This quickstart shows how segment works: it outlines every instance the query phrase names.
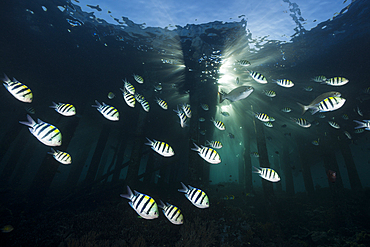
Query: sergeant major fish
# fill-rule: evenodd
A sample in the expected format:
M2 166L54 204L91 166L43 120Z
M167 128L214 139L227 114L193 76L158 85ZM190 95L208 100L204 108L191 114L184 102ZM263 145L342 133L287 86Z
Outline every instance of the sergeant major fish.
M33 99L33 95L32 92L27 86L13 78L13 81L11 80L4 74L5 78L3 80L4 83L3 84L6 89L17 99L20 101L28 103L31 103Z
M177 207L168 203L166 203L166 206L160 199L160 203L158 206L163 209L163 213L169 221L173 224L178 225L183 224L184 221L183 216L180 209Z
M19 121L19 123L29 126L30 131L39 141L48 146L60 146L62 143L62 136L60 131L54 126L50 124L44 122L39 119L37 124L28 114L27 117L28 121Z
M260 177L271 182L276 182L280 181L280 178L276 171L270 168L258 168L253 166L255 169L254 173L258 173Z
M166 143L161 141L157 141L155 140L151 141L151 140L147 138L147 140L150 142L145 144L151 146L152 149L159 154L165 157L170 157L174 155L174 152L172 148L169 144Z
M119 114L118 110L114 107L109 105L106 105L103 101L101 105L96 99L95 101L96 105L92 105L92 107L98 108L97 109L103 116L109 120L114 121L118 121L119 119Z
M207 147L202 146L200 147L194 143L192 143L196 146L190 150L197 151L198 153L203 159L212 164L217 164L221 163L221 159L220 156L214 149Z
M179 192L181 192L185 193L186 198L194 205L199 208L208 208L209 206L209 201L208 197L205 192L199 189L193 187L189 185L189 188L187 187L181 182L181 184L183 188L182 189L178 189Z
M239 87L234 89L227 94L226 94L223 92L222 91L218 93L219 95L219 103L221 103L226 99L227 99L232 102L238 101L247 98L254 90L254 88L250 86L241 86Z
M59 162L65 165L68 165L72 163L72 159L70 154L57 150L53 150L55 149L51 148L51 152L49 152L47 153L53 155L54 158Z
M309 109L316 108L320 102L329 97L340 97L341 95L341 93L333 91L325 93L324 93L315 98L309 105L304 105L297 102L298 105L301 106L302 110L302 115Z
M64 116L72 116L76 114L76 110L74 106L72 104L64 103L58 103L52 102L53 104L54 105L49 107L52 108L56 110L59 113Z

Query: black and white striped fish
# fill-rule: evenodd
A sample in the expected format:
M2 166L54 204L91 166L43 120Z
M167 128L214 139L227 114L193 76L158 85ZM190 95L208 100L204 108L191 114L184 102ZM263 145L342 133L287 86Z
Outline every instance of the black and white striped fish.
M174 110L174 112L176 112L178 117L180 118L180 126L183 128L187 126L186 123L187 118L185 113L180 109L177 106L177 110Z
M336 110L342 107L346 101L346 99L339 97L328 97L320 102L317 106L316 108L312 108L312 112L311 110L312 115L316 113L317 112L327 112Z
M58 103L52 102L53 104L54 105L49 107L52 108L56 110L59 113L64 116L72 116L76 114L76 110L74 106L72 104L64 103Z
M259 120L263 122L268 122L270 121L270 117L266 114L261 112L257 113L253 113L255 117Z
M122 91L124 100L125 100L126 104L130 107L135 107L136 100L133 94L130 94L128 91L121 88L119 89Z
M328 121L328 124L334 128L337 129L341 128L340 127L340 125L334 121Z
M19 121L19 123L29 126L30 131L39 141L48 146L60 146L62 143L62 136L60 131L54 126L50 124L44 122L39 119L37 124L28 114L27 117L28 121Z
M150 106L148 102L144 97L140 102L141 105L144 110L144 111L149 112L150 108Z
M200 147L194 143L192 143L196 146L190 150L197 151L198 153L203 159L212 164L217 164L221 163L221 159L219 153L218 155L217 151L211 148L202 146Z
M20 101L28 103L31 103L33 99L33 95L31 90L27 86L13 78L13 81L11 80L4 74L3 84L6 89L17 99Z
M263 90L262 93L263 93L267 96L271 98L275 97L276 96L276 92L275 92L271 90Z
M128 194L120 194L121 197L131 200L129 204L138 214L140 216L145 219L153 219L158 218L159 214L158 210L158 206L153 198L149 196L136 191L134 191L134 195L128 185L127 188Z
M57 150L53 150L55 149L51 148L51 152L49 152L47 153L53 155L54 158L59 162L65 165L68 165L72 163L72 159L70 154Z
M187 187L181 182L181 184L183 188L182 189L178 189L179 192L181 192L185 193L185 197L194 205L199 208L208 208L210 204L209 203L209 199L205 192L200 189L195 188L189 185L188 184L189 188Z
M259 73L252 71L248 71L248 72L253 79L257 82L263 84L269 83L268 82L267 80L266 77Z
M168 203L166 203L166 206L160 199L160 203L158 206L163 209L163 213L170 222L177 225L183 224L184 221L183 216L180 209L177 207Z
M280 178L276 171L270 168L258 168L253 166L255 169L254 173L258 173L260 177L271 182L276 182L280 181Z
M169 144L166 143L161 141L157 141L155 140L151 141L151 140L147 138L147 140L150 142L145 144L151 146L152 149L159 154L165 157L170 157L174 155L174 152L172 148Z
M226 128L224 123L220 121L217 121L212 118L211 121L214 123L215 127L219 129L220 130L225 130Z
M300 118L293 118L291 117L290 119L300 126L304 128L308 128L311 126L311 122L310 124L306 119Z
M135 74L133 74L133 76L136 82L140 83L140 84L144 83L144 80L142 76Z
M181 108L185 114L186 114L187 118L191 118L192 114L191 112L190 105L188 104L183 104L182 103Z
M264 125L271 128L273 127L273 124L270 122L264 122Z
M218 149L222 148L223 146L221 142L219 141L213 141L209 142L207 139L206 142L207 144L205 145L208 145L213 148Z
M103 101L101 105L96 99L95 101L96 105L92 105L92 107L98 108L97 109L103 116L109 120L114 121L118 121L119 119L119 114L118 110L115 107L105 104Z
M236 61L237 64L243 66L250 66L251 64L248 60L242 59L244 60L240 60Z
M285 79L277 79L279 80L274 80L273 82L278 84L280 86L287 88L293 87L294 85L294 84L291 80Z
M343 77L335 77L327 79L326 80L321 83L321 84L325 84L333 86L341 86L346 84L350 81L349 80Z
M126 80L126 78L123 80L124 84L124 89L128 90L126 91L133 95L135 94L135 89L133 85L129 82Z
M327 78L325 78L327 77L322 75L320 76L316 76L311 79L312 81L317 82L325 82Z
M160 98L156 98L156 102L162 109L166 110L168 109L168 105L165 100L164 100Z

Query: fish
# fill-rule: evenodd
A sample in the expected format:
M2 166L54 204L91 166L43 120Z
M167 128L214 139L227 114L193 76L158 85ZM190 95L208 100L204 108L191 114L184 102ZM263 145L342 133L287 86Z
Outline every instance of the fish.
M267 79L266 78L266 77L261 74L257 72L251 71L247 71L254 80L259 83L264 84L268 83Z
M212 118L210 121L214 123L215 127L219 129L220 130L225 130L226 128L225 124L223 122L219 121L217 121Z
M259 112L261 113L254 113L253 111L254 116L258 119L263 122L269 122L270 120L270 118L267 114L263 113Z
M231 133L230 133L227 135L231 138L229 139L234 139L236 137Z
M203 110L208 111L209 110L209 106L206 104L203 103L200 105Z
M122 90L123 96L123 97L125 101L128 106L133 108L134 107L135 107L136 100L133 94L130 94L127 90L120 88L121 92Z
M115 95L113 92L109 92L107 96L109 100L110 99L112 99L116 96Z
M309 92L313 91L313 87L311 86L306 86L308 87L305 87L302 89L306 91Z
M198 120L201 122L204 122L206 120L202 117L201 116Z
M1 231L4 233L9 233L14 230L14 227L11 225L5 225L5 226L1 228Z
M179 192L181 192L185 193L185 197L195 206L199 208L207 208L210 206L209 199L205 192L200 189L195 188L189 185L188 184L189 188L186 186L181 182L182 188L183 189L178 189Z
M200 147L194 143L193 143L195 147L190 150L197 151L198 153L203 159L212 164L217 164L221 163L221 159L219 154L214 149L207 147L202 146Z
M135 89L133 85L129 82L128 82L126 78L123 80L124 84L124 89L128 90L126 91L133 95L135 94ZM122 92L122 89L121 90Z
M259 158L257 157L259 157L259 153L257 152L251 152L250 155L251 153L251 157Z
M158 84L157 82L154 86L154 90L155 89L154 91L160 91L162 90L162 86L160 82Z
M336 179L337 176L335 171L329 170L327 170L326 175L327 173L328 181L329 181L333 183L335 183Z
M319 113L318 117L319 115L319 119L320 117L322 119L326 117L323 113Z
M311 122L310 124L306 119L300 118L293 118L291 117L290 119L300 126L305 128L309 128L311 126Z
M191 113L190 105L188 104L181 104L181 108L185 114L186 114L187 118L191 118L192 114Z
M8 78L7 75L4 74L3 84L6 89L17 99L22 102L29 103L31 103L33 99L33 94L30 88L28 87L24 84L18 81L14 78L13 77L13 81Z
M251 64L248 60L242 59L244 60L240 60L236 61L237 64L243 66L250 66Z
M275 92L271 90L263 90L262 93L271 98L275 97L276 96L276 92Z
M64 116L72 116L76 114L76 110L74 106L72 104L64 103L58 103L53 102L52 101L53 105L48 107L55 109L58 113L59 113Z
M336 129L339 129L340 128L339 124L333 121L328 121L329 125Z
M127 188L128 194L120 194L121 197L131 200L128 204L136 211L138 215L145 219L153 219L158 218L159 214L158 210L158 206L153 198L140 192L134 191L134 195L128 185Z
M168 109L168 105L167 105L166 101L160 98L156 98L155 100L158 105L163 109L166 110Z
M290 88L294 86L294 84L291 80L285 79L279 79L277 80L273 80L273 82L278 84L278 85L286 88Z
M321 84L325 84L333 86L341 86L346 84L350 81L349 80L343 77L335 77L327 79L326 80L321 83Z
M184 223L183 215L182 214L180 209L172 204L166 203L166 206L160 199L160 203L158 206L162 209L163 213L166 217L172 224L179 225Z
M357 114L362 117L363 115L363 114L359 107L357 105L356 112Z
M149 142L144 144L151 146L152 149L159 154L165 157L170 157L174 155L175 154L173 149L170 145L166 143L161 141L157 141L155 140L151 141L150 139L146 138L148 141Z
M319 144L319 140L321 138L319 138L316 140L312 141L312 144L318 146Z
M133 74L133 76L136 82L140 83L138 84L143 84L144 82L144 80L142 76L135 74Z
M231 115L227 112L221 112L222 115L226 117L230 116Z
M331 96L321 101L315 108L311 108L312 110L312 115L318 112L327 112L336 110L342 107L346 101L346 99L339 97L335 97Z
M348 120L349 118L347 114L343 114L342 117L344 120Z
M31 106L27 106L29 107L25 107L26 112L30 114L35 114L35 109Z
M308 110L313 108L315 109L321 101L322 101L329 97L340 97L341 95L341 93L335 91L331 91L331 92L324 93L315 98L309 105L304 105L300 103L297 102L297 103L302 109L302 115Z
M113 121L118 121L119 119L119 114L118 110L114 107L109 105L106 105L103 101L101 105L96 99L95 101L96 105L92 105L92 107L98 108L96 109L107 119Z
M177 113L177 114L180 119L180 126L183 128L187 126L186 123L187 118L185 113L177 107L177 110L172 110Z
M356 123L359 124L359 125L355 127L355 130L362 128L365 128L365 130L370 130L370 120L361 120L365 122L356 121L358 120L352 120Z
M349 132L348 131L344 131L345 136L349 139L351 140L352 138Z
M28 115L27 116L27 120L29 121L19 121L19 123L29 126L30 131L39 141L48 146L60 146L62 143L62 136L60 130L58 129L54 126L50 124L46 123L39 119L37 123Z
M219 149L223 147L222 143L219 141L214 141L208 142L210 141L206 140L206 145L208 145L213 148L215 149Z
M270 122L264 122L264 125L271 128L272 126L273 128L273 124Z
M280 110L283 112L288 113L292 111L292 109L288 107L286 107Z
M274 122L275 120L275 118L270 116L269 117L270 122Z
M354 133L359 134L364 132L364 129L360 128L359 129L355 129L354 132ZM369 129L370 131L370 128Z
M144 110L144 111L149 112L150 108L150 106L147 100L145 98L141 100L140 103L142 107Z
M199 133L204 136L205 136L206 132L206 130L200 130Z
M322 75L320 76L316 76L310 79L313 81L316 82L325 82L327 78L325 78L327 77Z
M280 178L277 172L270 168L258 168L253 166L255 169L254 173L258 173L260 177L271 182L279 182L280 180Z
M234 89L228 93L227 94L221 91L222 92L218 92L219 98L219 103L221 103L226 99L232 102L238 101L247 98L254 90L254 88L250 86L241 86Z
M55 149L51 148L51 152L49 152L47 153L53 155L54 159L61 163L65 165L68 165L72 163L72 159L70 154L57 150L53 150Z
M235 83L236 81L237 86L239 83L239 77L237 77Z

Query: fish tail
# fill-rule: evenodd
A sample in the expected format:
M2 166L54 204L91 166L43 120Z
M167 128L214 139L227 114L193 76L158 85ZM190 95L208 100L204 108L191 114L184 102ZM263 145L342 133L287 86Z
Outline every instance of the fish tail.
M218 92L219 99L219 103L222 103L224 100L223 93L222 92Z
M195 146L196 147L191 149L191 150L196 151L198 151L200 148L198 145L193 142L193 143Z
M53 102L52 101L53 105L48 107L55 109L57 106L57 104L55 102Z
M48 154L54 155L54 154L56 151L52 148L51 147L51 152L48 152Z
M4 74L4 78L2 79L7 85L10 81L11 83L11 81L5 73Z
M98 108L102 105L96 100L95 101L96 105L92 105L92 107ZM103 104L104 104L104 103L103 102Z
M158 200L161 202L158 204L158 208L159 206L162 210L165 206L165 205L162 200Z
M19 123L23 124L30 127L33 127L36 123L32 118L31 116L27 114L27 120L29 121L19 121Z
M133 196L133 194L129 186L127 186L127 188L128 194L120 194L120 196L124 198L129 199L131 200Z
M356 120L352 120L355 122L358 124L360 124L354 128L356 129L363 128L363 127L367 127L366 123L361 122Z
M258 168L254 166L252 167L256 170L253 171L253 173L261 173L261 170Z
M181 181L181 184L183 188L182 189L178 189L179 192L187 193L188 189L189 190Z
M149 142L144 144L151 146L152 146L153 142L154 141L152 141L148 138L146 136L146 138L148 141Z
M296 103L301 107L302 111L301 115L303 115L309 108L306 106L298 102Z

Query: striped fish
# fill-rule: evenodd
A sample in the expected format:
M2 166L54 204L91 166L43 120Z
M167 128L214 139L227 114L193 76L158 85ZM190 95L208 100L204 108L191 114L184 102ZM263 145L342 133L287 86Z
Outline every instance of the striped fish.
M135 94L135 89L133 85L129 82L126 80L126 78L123 80L124 84L124 89L128 90L126 91L133 95Z
M273 127L273 124L270 122L264 122L264 125L271 128Z
M209 110L209 106L206 104L203 103L200 105L203 110L208 111Z
M138 214L140 216L145 219L153 219L158 218L159 214L158 210L158 206L153 198L149 196L136 191L134 191L134 195L128 185L127 188L128 194L121 194L120 196L127 199L131 200L129 204Z
M249 66L252 64L247 60L239 60L235 62L238 63L236 64L243 66Z
M187 118L185 113L180 109L177 106L177 110L174 110L174 113L175 111L180 119L180 126L183 128L187 126L186 123Z
M343 77L332 77L334 78L327 79L320 84L325 84L333 86L340 86L344 85L349 82L349 80Z
M292 111L292 109L288 107L286 107L280 110L283 112L288 113Z
M136 100L140 103L144 100L145 100L144 96L138 93L135 93L134 96Z
M183 188L182 189L178 189L179 192L181 192L185 193L185 197L194 205L199 208L208 208L209 206L209 201L208 197L205 192L199 189L193 187L189 185L188 184L189 188L187 187L181 182L181 184Z
M174 155L174 152L171 146L166 143L161 141L157 141L155 140L151 141L151 140L147 138L147 140L150 142L145 144L151 146L152 149L159 154L165 157L170 157Z
M274 122L275 120L275 118L270 116L269 115L270 122Z
M264 84L268 83L266 78L262 74L252 71L248 71L248 72L253 79L257 82L263 84Z
M119 89L122 91L124 100L125 100L126 104L130 107L135 107L136 100L134 96L134 95L131 94L125 90L121 88Z
M72 116L76 114L76 110L74 106L72 104L64 103L58 103L52 102L53 104L54 105L49 107L52 108L56 110L59 113L64 116Z
M264 113L253 113L256 118L263 122L268 122L270 121L270 117Z
M259 157L259 153L254 151L255 152L252 152L250 153L251 157L255 157L258 158Z
M35 109L31 106L27 106L29 107L25 107L26 112L30 114L35 114Z
M19 123L29 126L30 131L39 141L48 146L60 146L62 143L62 136L60 131L54 126L50 124L44 122L39 119L37 124L28 114L27 117L28 121L19 121Z
M168 109L168 105L165 100L164 100L160 98L156 98L156 102L162 109L166 110Z
M202 146L200 147L194 143L192 143L196 146L190 150L197 151L198 153L203 159L212 164L217 164L221 163L221 159L220 156L214 149L207 147Z
M258 168L253 166L255 169L254 173L258 173L260 177L271 182L276 182L280 181L280 178L276 171L270 168Z
M27 86L13 78L13 81L11 80L4 74L3 84L6 89L17 99L22 102L31 103L33 99L33 95L32 92Z
M48 154L52 154L55 159L56 160L61 163L65 165L68 165L72 163L72 159L70 155L71 154L57 150L53 150L55 149L51 148L51 152L48 152Z
M168 203L166 203L166 206L160 199L160 203L158 206L163 209L163 213L170 222L177 225L183 224L184 221L183 216L180 209L177 207Z
M306 128L307 128L311 126L311 122L310 124L306 119L300 118L296 119L298 118L293 118L291 117L290 119L300 126Z
M275 97L276 96L276 92L275 92L271 90L263 90L262 93L263 93L267 96L271 98Z
M346 101L346 99L339 97L328 97L320 102L316 108L312 108L312 112L311 110L312 115L316 113L317 112L324 112L333 111L338 109L343 106Z
M320 76L316 76L311 79L312 81L317 82L325 82L327 78L325 78L327 77L322 75Z
M190 105L188 104L183 104L182 103L181 108L188 118L191 118L192 114L191 113Z
M106 105L103 101L101 105L96 99L95 101L96 105L92 105L92 107L98 108L97 109L103 116L109 120L114 121L118 121L119 119L119 114L118 110L114 107L109 105Z
M222 143L219 141L214 141L208 142L210 141L206 140L206 145L208 145L213 148L215 149L219 149L223 147Z
M147 112L149 112L150 108L150 106L147 100L145 98L140 101L140 102L143 109Z
M142 76L135 74L133 74L133 76L136 82L140 83L140 84L144 83L144 80Z
M333 121L328 121L328 124L334 128L337 129L341 128L339 127L341 126L337 123Z
M215 127L216 127L220 130L225 130L226 128L224 123L220 121L217 121L212 118L211 121L214 123Z
M277 79L279 80L274 80L273 82L278 84L278 85L286 88L290 88L294 86L294 84L291 80L285 79Z

